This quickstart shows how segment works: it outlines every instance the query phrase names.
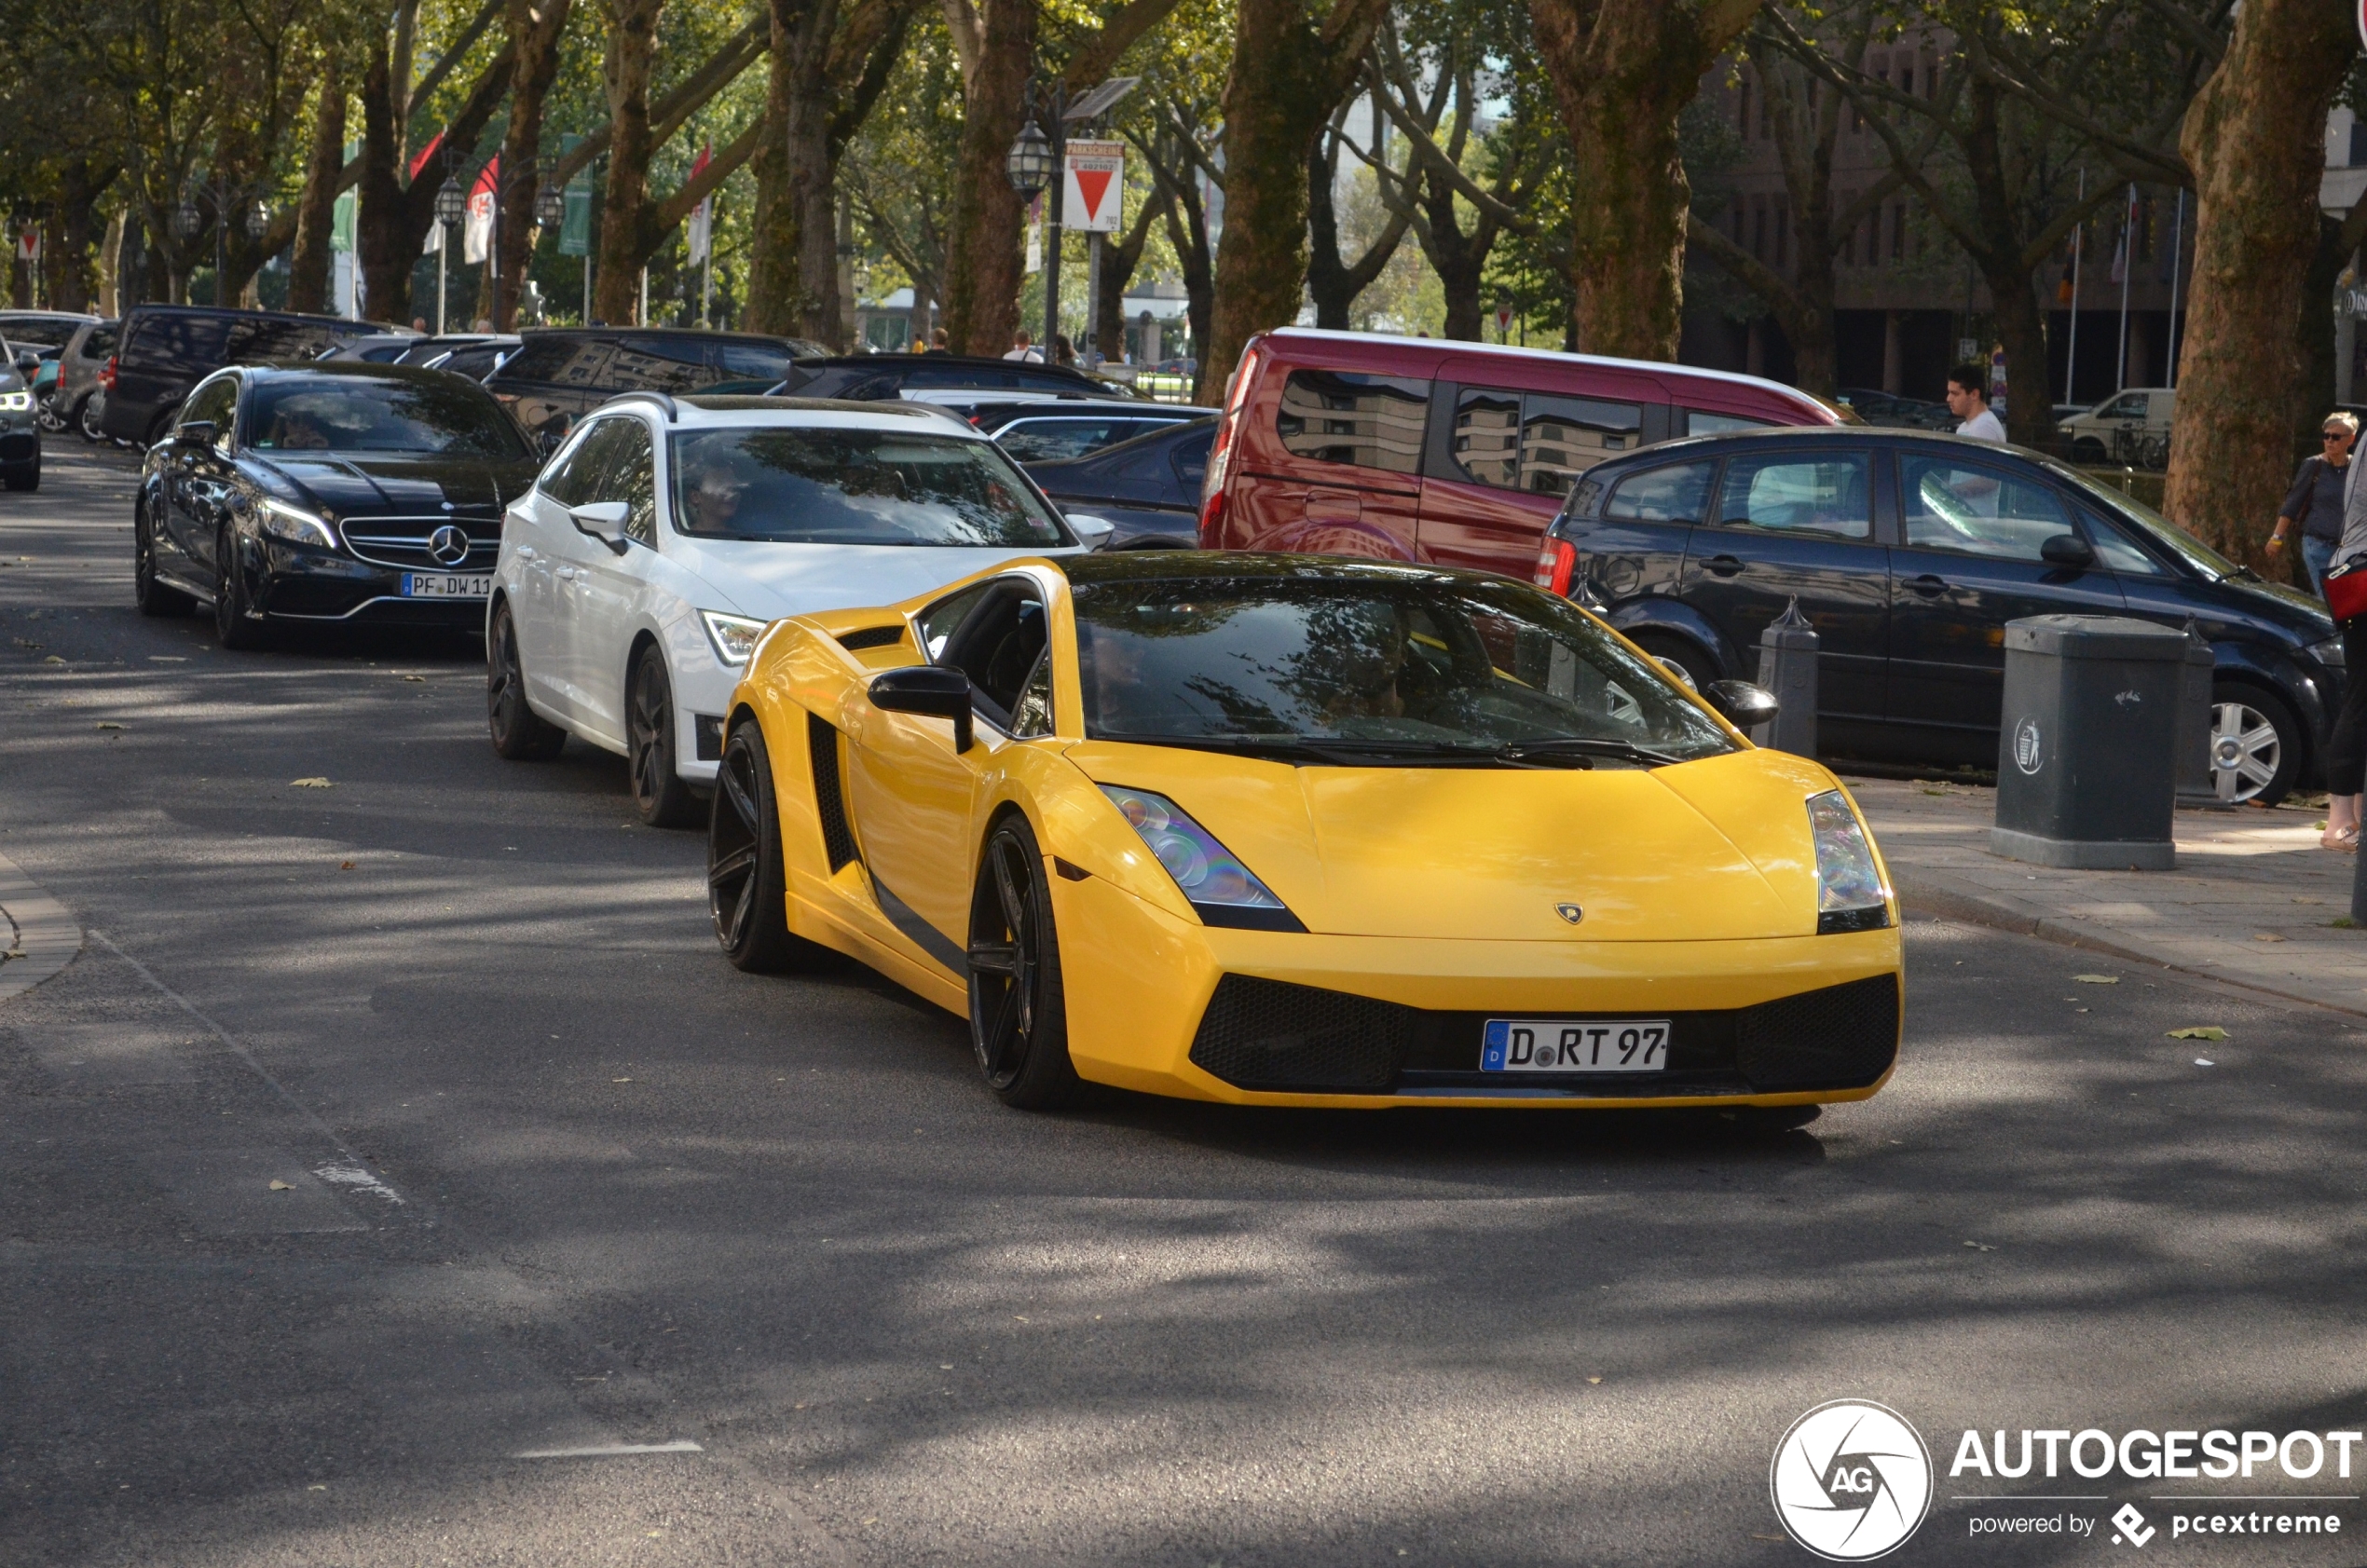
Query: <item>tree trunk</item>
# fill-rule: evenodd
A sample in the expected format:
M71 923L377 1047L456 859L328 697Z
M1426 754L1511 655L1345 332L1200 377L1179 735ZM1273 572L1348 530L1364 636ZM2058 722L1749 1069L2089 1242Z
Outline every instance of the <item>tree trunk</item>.
M1138 266L1154 222L1157 221L1167 202L1164 194L1157 194L1142 204L1130 231L1124 237L1104 240L1098 291L1099 313L1090 334L1095 350L1106 361L1121 361L1124 354L1124 292Z
M75 312L88 311L92 296L93 205L104 183L111 183L113 170L94 171L87 159L76 158L65 164L62 170L57 240L57 262L51 277L51 308ZM110 176L106 182L98 177L101 171Z
M839 351L846 348L847 330L839 307L837 270L836 170L829 132L835 99L828 74L830 46L841 15L837 0L805 0L809 19L804 36L797 40L792 61L795 86L782 132L788 200L794 215L797 262L796 333Z
M1187 165L1180 184L1170 185L1165 221L1170 244L1176 254L1186 295L1186 319L1197 369L1190 396L1196 403L1206 403L1212 362L1208 348L1213 319L1213 267L1203 204Z
M560 47L571 11L570 0L506 0L506 17L513 50L510 111L500 156L502 191L498 211L498 288L491 313L497 332L512 332L535 243L536 168L540 157L540 140L546 100L560 65Z
M1529 0L1535 41L1572 147L1574 187L1592 198L1573 203L1571 271L1577 341L1583 351L1653 360L1675 361L1681 324L1683 252L1690 189L1679 153L1676 122L1710 65L1747 26L1759 8L1759 0Z
M1307 222L1308 164L1320 135L1360 74L1361 59L1385 7L1384 0L1333 0L1327 15L1313 14L1306 0L1241 0L1237 8L1232 65L1224 98L1225 221L1216 256L1213 321L1200 356L1202 386L1230 373L1253 334L1290 323L1297 316L1308 259Z
M404 190L399 183L402 161L402 130L396 116L395 91L384 37L378 36L370 49L363 91L364 109L364 144L358 198L357 242L368 315L374 320L402 324L412 319L410 286L420 238L409 231Z
M1010 184L1006 170L1006 153L1024 124L1021 96L1034 50L1037 18L1036 0L984 0L982 31L976 65L965 79L964 129L954 176L945 286L945 324L956 353L998 354L1006 348L1019 321L1019 296L1023 279L1020 239L1026 207Z
M2345 8L2318 0L2251 0L2238 11L2227 52L2186 114L2180 148L2198 179L2196 238L2165 506L2168 514L2239 562L2255 556L2291 475L2293 409L2305 385L2294 329L2318 236L2325 115L2356 54Z
M1308 155L1307 180L1309 250L1306 288L1314 304L1319 328L1348 329L1353 303L1388 266L1410 225L1410 211L1392 210L1383 231L1352 265L1340 252L1334 195L1337 143L1319 134ZM1334 122L1332 134L1335 137L1340 127Z
M655 33L663 0L605 0L609 32L604 65L604 83L612 129L609 170L595 265L595 316L611 325L636 323L640 273L643 260L642 231L647 219L649 162L653 151L648 96L655 48Z
M348 94L335 63L324 70L300 202L291 266L288 309L318 313L328 309L335 202L343 170Z

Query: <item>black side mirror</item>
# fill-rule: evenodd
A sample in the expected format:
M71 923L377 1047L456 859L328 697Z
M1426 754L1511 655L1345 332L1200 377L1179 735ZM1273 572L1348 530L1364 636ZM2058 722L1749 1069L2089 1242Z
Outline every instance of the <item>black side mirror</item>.
M867 689L871 705L883 711L910 713L951 718L953 724L954 750L965 754L973 744L973 718L971 683L962 671L937 666L917 666L885 672L874 677Z
M218 433L218 426L212 421L198 420L181 424L174 429L173 440L176 445L201 447L212 445Z
M1721 679L1708 684L1700 693L1712 708L1738 729L1747 731L1776 717L1780 705L1773 693L1756 684L1737 679Z
M2066 533L2053 536L2043 541L2041 548L2042 560L2048 565L2061 567L2081 568L2092 566L2096 559L2093 548L2086 539L2074 534Z

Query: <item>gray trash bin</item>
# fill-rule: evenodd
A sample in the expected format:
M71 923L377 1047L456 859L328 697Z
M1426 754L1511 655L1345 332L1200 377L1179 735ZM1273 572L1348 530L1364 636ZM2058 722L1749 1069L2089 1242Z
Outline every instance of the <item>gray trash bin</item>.
M2056 615L2014 620L2005 629L2006 654L1992 852L2005 858L2059 867L2169 869L2175 862L2171 823L2178 780L2179 706L2189 642L2180 630L2127 618Z

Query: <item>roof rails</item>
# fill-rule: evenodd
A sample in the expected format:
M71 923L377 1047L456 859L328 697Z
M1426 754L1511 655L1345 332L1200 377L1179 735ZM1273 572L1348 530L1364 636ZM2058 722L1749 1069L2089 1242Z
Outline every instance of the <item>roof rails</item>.
M609 401L615 402L636 400L650 400L664 409L669 424L678 423L678 406L671 395L663 391L643 389L624 392Z

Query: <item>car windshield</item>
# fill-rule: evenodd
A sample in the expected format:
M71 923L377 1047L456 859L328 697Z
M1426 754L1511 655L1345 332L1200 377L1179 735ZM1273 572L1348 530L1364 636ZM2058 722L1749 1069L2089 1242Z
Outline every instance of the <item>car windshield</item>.
M752 425L678 432L672 445L676 512L681 531L691 536L788 542L900 546L984 546L1059 548L1074 541L1002 453L989 442L911 431Z
M1299 759L1423 764L1477 758L1565 766L1642 765L1705 757L1735 749L1729 736L1675 685L1567 602L1520 584L1465 580L1429 574L1332 576L1307 571L1285 576L1084 581L1074 591L1086 732L1097 738L1211 747Z
M510 417L490 396L459 380L323 377L317 379L265 379L251 395L247 421L248 445L256 451L412 454L502 458L525 457L527 450Z
M2052 470L2074 484L2086 497L2131 523L2159 547L2215 580L2239 575L2244 570L2145 504L2075 470L2051 464Z

